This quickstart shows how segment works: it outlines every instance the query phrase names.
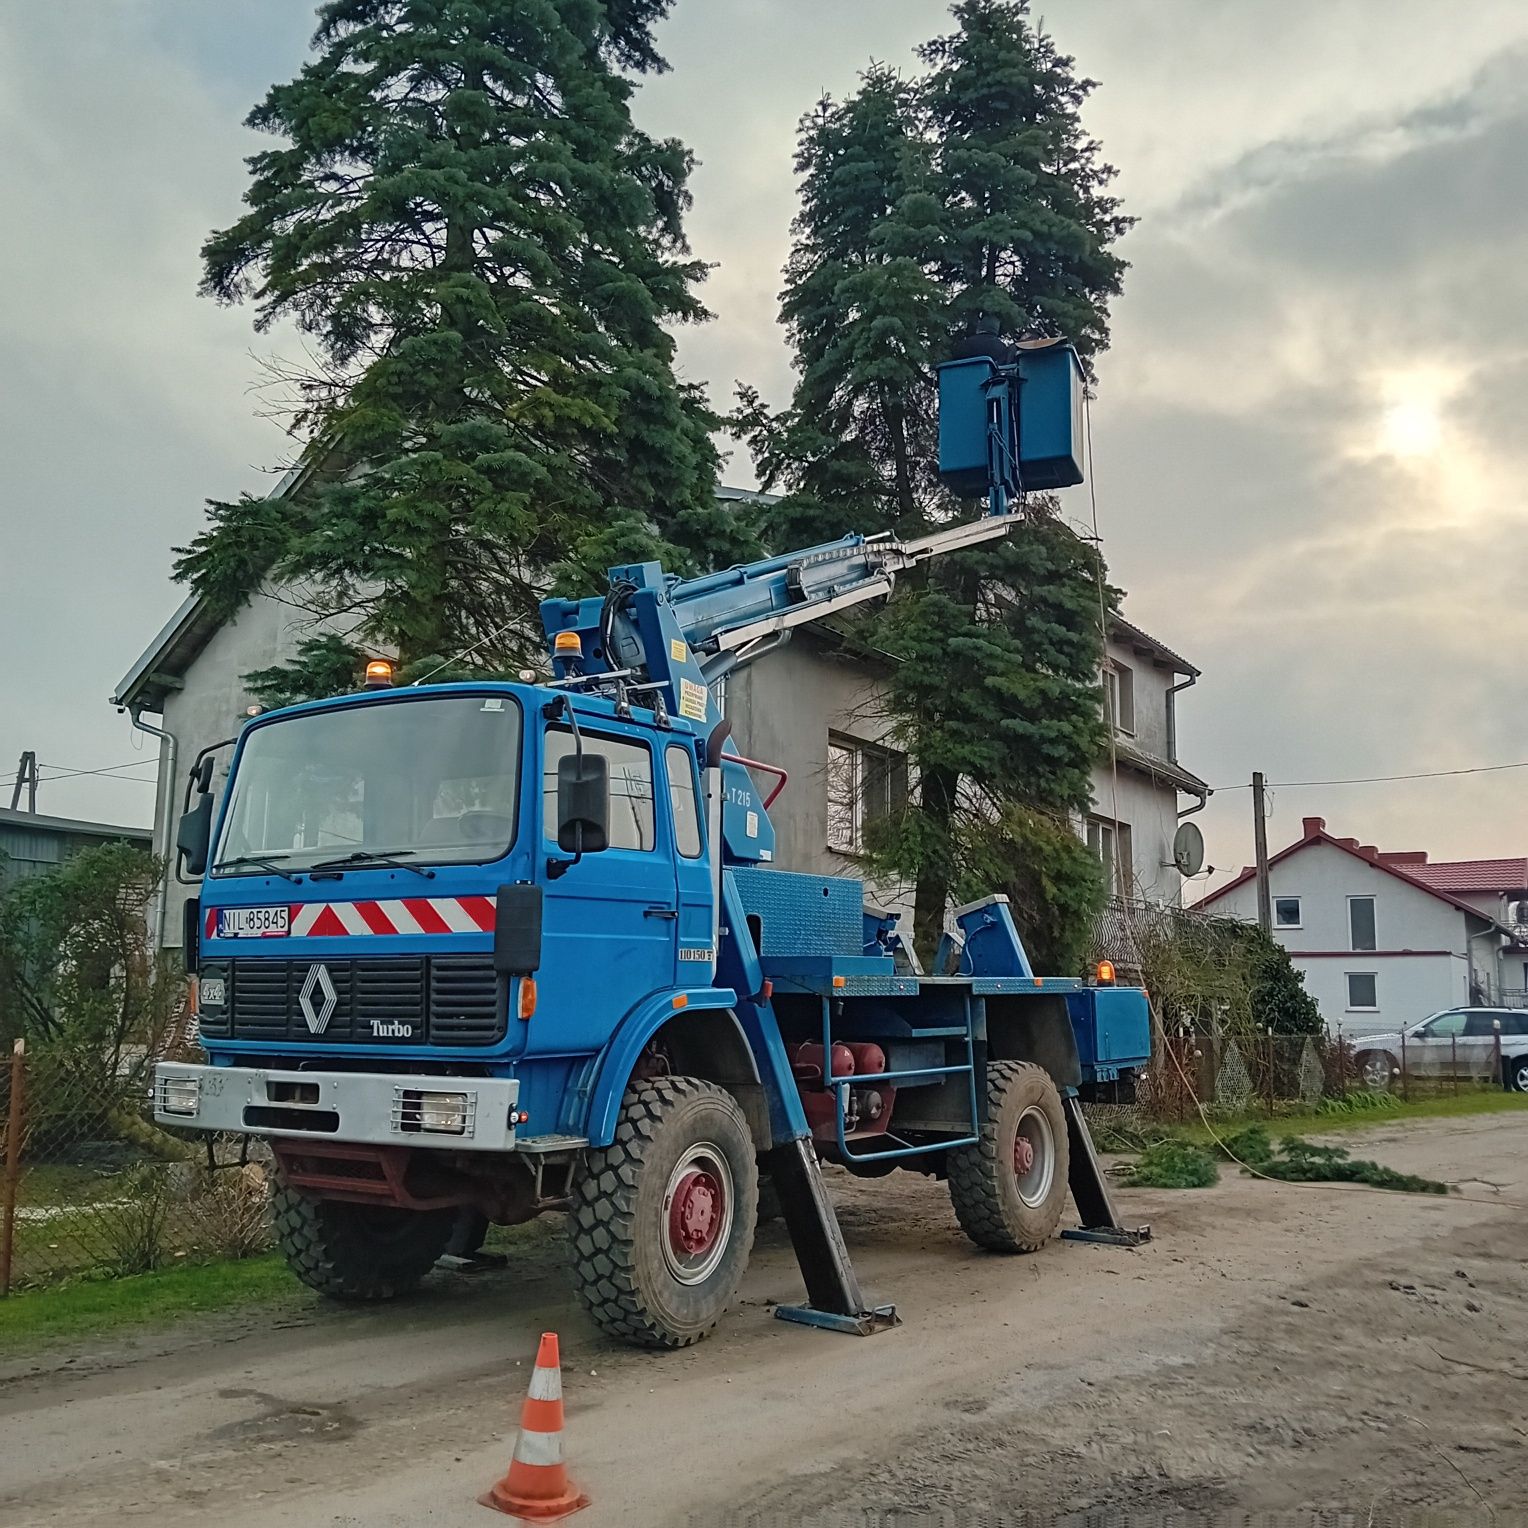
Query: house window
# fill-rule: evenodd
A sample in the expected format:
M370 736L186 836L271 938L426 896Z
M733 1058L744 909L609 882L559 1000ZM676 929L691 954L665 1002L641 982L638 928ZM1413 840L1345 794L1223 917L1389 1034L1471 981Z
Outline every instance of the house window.
M866 835L872 825L901 810L906 801L908 781L907 760L900 753L838 735L829 735L827 773L827 840L829 847L844 853L862 853L866 847Z
M1375 901L1374 897L1349 897L1348 901L1350 928L1350 948L1355 951L1372 951L1377 948L1376 935Z
M1378 1010L1377 995L1377 973L1369 972L1350 972L1346 974L1347 990L1347 1007L1349 1011L1374 1011Z
M1111 726L1120 731L1131 734L1135 733L1134 671L1126 664L1111 659L1104 671L1104 682L1107 718Z
M1273 905L1274 923L1277 928L1297 929L1302 928L1301 901L1299 897L1275 897Z
M1129 824L1100 817L1088 817L1086 824L1086 841L1089 849L1099 860L1103 868L1107 896L1128 898L1133 893L1133 864L1131 828Z

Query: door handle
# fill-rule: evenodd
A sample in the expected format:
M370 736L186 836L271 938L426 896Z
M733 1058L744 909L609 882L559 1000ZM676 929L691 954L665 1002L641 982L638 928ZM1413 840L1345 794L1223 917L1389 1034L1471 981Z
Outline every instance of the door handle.
M677 910L659 905L653 905L644 909L644 916L672 920L677 919Z

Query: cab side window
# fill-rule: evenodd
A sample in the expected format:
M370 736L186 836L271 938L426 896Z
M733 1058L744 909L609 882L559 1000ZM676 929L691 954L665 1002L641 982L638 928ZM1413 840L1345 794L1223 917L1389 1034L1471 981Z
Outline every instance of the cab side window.
M647 746L624 739L583 732L584 751L603 754L608 762L610 801L608 848L651 851L655 848L655 823L653 765L652 755ZM543 820L545 837L555 843L557 830L557 785L559 760L576 752L571 732L563 728L551 728L545 738L543 789Z
M693 758L689 750L680 745L671 745L664 751L678 852L682 857L692 859L700 857L702 850L699 800L696 786Z

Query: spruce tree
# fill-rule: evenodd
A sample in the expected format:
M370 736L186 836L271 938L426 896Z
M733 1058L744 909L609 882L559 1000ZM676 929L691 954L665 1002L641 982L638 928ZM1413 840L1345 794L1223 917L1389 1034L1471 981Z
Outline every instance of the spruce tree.
M805 521L819 537L888 526L910 533L972 514L939 490L934 472L937 407L934 366L981 323L1011 338L1066 335L1087 360L1108 342L1107 301L1119 292L1124 266L1111 247L1130 224L1107 191L1114 174L1082 127L1079 109L1092 87L1029 21L1026 0L963 0L952 8L957 29L919 51L928 73L910 82L873 68L847 103L824 103L803 122L797 161L803 199L781 307L795 347L798 382L789 408L776 416L747 394L738 415L766 484L787 492L766 533L778 544ZM896 658L887 686L895 727L918 773L911 809L882 823L870 846L871 867L915 880L915 941L926 955L937 942L950 898L996 887L1012 896L1036 955L1065 970L1077 959L1103 880L1070 824L1090 804L1090 772L1104 745L1097 675L1102 655L1101 609L1113 598L1097 555L1055 519L1051 504L1031 501L1029 519L1006 539L939 561L873 622L867 638Z
M698 391L676 378L671 326L708 317L695 292L705 269L690 253L682 227L692 158L679 142L653 140L632 124L634 75L663 68L651 34L672 0L332 0L320 8L314 59L252 112L247 123L282 140L251 158L245 215L205 243L203 291L223 302L253 301L258 329L292 319L322 362L302 378L294 425L319 468L294 500L217 503L175 570L224 615L233 612L267 577L299 587L313 615L339 625L350 643L388 647L417 669L467 648L479 668L516 663L535 648L535 604L550 586L587 593L611 562L658 555L675 567L724 563L750 549L741 526L716 507L715 421ZM261 675L271 694L333 687L337 649L313 644L286 675Z

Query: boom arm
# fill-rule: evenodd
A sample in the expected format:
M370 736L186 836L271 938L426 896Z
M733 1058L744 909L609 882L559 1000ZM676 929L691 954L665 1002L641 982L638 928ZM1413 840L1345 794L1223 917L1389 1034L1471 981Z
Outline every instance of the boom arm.
M611 569L609 594L603 599L545 602L541 611L560 680L598 688L631 680L628 688L657 689L667 707L700 722L708 719L691 685L705 688L779 644L795 627L892 592L897 575L931 558L1005 535L1019 516L987 516L910 541L853 535L838 541L686 580L668 578L658 563L645 563ZM557 637L566 631L578 634L578 656L557 653Z

